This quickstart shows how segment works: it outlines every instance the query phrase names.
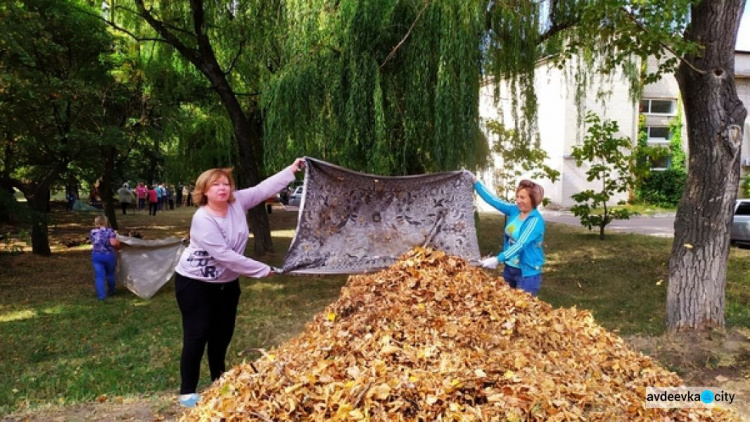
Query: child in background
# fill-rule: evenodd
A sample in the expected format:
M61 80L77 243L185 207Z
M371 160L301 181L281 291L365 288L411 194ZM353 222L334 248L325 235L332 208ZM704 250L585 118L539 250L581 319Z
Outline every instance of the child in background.
M95 284L98 300L103 301L106 297L115 293L115 281L116 251L120 249L120 244L113 229L109 227L107 216L99 215L94 220L95 226L90 233L90 238L92 246L92 260L95 276ZM105 278L107 286L105 291Z

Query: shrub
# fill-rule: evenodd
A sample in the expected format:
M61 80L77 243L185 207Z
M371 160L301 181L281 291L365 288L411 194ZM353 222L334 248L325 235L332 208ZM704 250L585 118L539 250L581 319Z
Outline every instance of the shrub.
M681 169L669 169L662 171L653 171L642 180L639 195L640 199L649 204L662 207L675 207L679 204L686 182L686 172Z
M750 174L746 174L741 180L741 184L742 196L746 198L750 198Z

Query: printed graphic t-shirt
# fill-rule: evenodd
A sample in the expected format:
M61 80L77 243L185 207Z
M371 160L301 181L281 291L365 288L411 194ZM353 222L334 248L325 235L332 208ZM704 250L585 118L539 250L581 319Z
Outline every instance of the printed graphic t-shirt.
M519 219L520 213L514 217L506 227L505 232L509 239L509 245L513 245L519 237L523 221ZM520 268L520 255L515 255L512 259L506 260L505 264L516 268Z

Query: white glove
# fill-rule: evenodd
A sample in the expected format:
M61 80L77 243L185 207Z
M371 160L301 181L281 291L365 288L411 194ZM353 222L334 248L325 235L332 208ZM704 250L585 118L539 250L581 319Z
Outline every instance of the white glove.
M499 263L497 257L491 257L481 260L481 266L482 268L491 269L496 269Z

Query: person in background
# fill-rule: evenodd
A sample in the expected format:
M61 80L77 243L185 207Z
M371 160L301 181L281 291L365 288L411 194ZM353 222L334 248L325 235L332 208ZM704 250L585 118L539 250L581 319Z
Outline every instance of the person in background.
M99 207L99 203L98 199L99 193L98 186L94 185L91 189L89 196L89 201L91 206L95 207Z
M516 189L515 204L504 201L493 194L480 182L475 180L474 188L481 198L490 205L507 216L504 232L503 250L498 255L484 259L480 265L485 268L494 270L500 262L504 264L503 278L513 288L517 288L528 292L536 296L540 287L542 267L545 261L543 246L543 241L545 230L545 222L537 207L544 198L544 190L540 185L528 180L522 180Z
M117 191L123 215L127 215L127 209L131 202L133 194L129 187L128 183L123 183L122 187Z
M90 232L90 239L92 246L92 261L95 277L95 286L98 299L102 301L115 293L115 282L116 252L120 247L120 243L117 239L114 230L109 225L107 217L103 215L99 215L95 217L94 223L95 227Z
M157 196L157 209L160 211L164 210L163 209L163 205L165 200L166 194L165 196L165 191L161 185L155 183L154 188L156 190Z
M185 183L182 188L183 205L186 206L190 206L191 204L190 192L189 185Z
M182 205L183 195L183 185L181 181L178 181L178 183L175 190L175 202L177 207L181 207L183 204Z
M192 193L194 189L194 186L190 184L190 185L187 186L188 195L187 193L187 206L193 206L193 200Z
M158 193L156 184L154 184L151 189L148 190L149 206L149 215L155 216L158 209L159 201Z
M72 190L67 192L66 197L66 210L71 212L74 208L75 202L77 198L75 194Z
M174 201L174 186L169 184L164 184L164 186L166 194L166 204L168 204L168 209L170 210L174 210L175 206Z
M181 382L179 401L182 406L193 407L199 399L197 388L202 357L207 347L211 381L218 379L225 370L225 356L233 335L240 292L239 277L263 278L274 274L270 266L243 256L250 232L246 218L247 210L259 204L286 187L295 177L295 173L304 167L304 159L297 159L288 167L251 188L236 190L231 169L217 168L205 171L198 177L192 194L194 203L199 206L192 218L190 230L190 241L175 269L175 295L182 316L183 342L180 364Z
M144 186L144 182L140 182L135 190L138 200L138 210L141 211L145 209L146 202L148 197L148 187Z

